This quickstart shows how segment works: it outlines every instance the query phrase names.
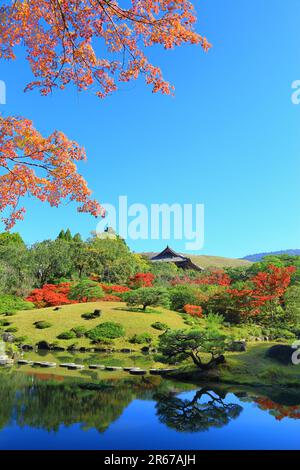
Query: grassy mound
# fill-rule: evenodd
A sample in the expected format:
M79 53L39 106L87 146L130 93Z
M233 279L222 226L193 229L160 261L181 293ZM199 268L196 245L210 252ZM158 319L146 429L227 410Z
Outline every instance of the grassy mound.
M34 345L41 341L45 341L49 343L56 343L65 348L74 343L79 347L92 347L90 339L83 337L67 339L59 339L58 336L64 332L70 331L79 327L85 327L88 331L105 322L112 322L119 323L125 329L125 336L113 340L113 344L116 349L127 348L132 348L132 344L128 341L136 334L142 334L146 333L150 334L155 340L162 332L150 326L157 322L162 322L172 329L182 328L186 327L180 314L163 308L155 308L145 312L129 310L125 304L117 302L94 302L62 306L59 310L55 311L52 307L48 308L23 311L17 313L13 318L13 326L18 326L18 337L26 337L26 343ZM101 317L89 320L82 318L82 314L92 312L99 308L102 312ZM53 325L45 329L36 329L36 322L46 322Z

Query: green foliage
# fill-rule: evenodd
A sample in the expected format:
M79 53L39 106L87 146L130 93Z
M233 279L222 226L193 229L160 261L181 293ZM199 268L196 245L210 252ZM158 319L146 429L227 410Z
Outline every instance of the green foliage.
M275 327L263 328L262 331L263 335L267 336L270 340L277 340L281 339L292 340L296 338L296 333L291 330L283 327L278 326L280 327Z
M231 324L239 324L242 320L240 308L237 304L234 298L224 289L220 289L220 290L210 297L209 298L206 305L206 310L212 314L217 315L221 315L224 319L225 322L229 322ZM234 286L237 287L237 285Z
M105 322L98 325L94 328L88 331L87 334L88 338L89 338L94 342L100 342L104 340L110 339L114 339L122 337L125 335L125 331L122 325L118 323L112 322Z
M73 327L71 331L73 331L78 339L79 338L80 338L85 336L87 332L87 328L83 326L75 326L77 327Z
M88 312L81 315L81 317L85 319L86 320L91 320L97 318L99 318L101 316L101 312L96 310L93 312Z
M200 330L193 329L188 331L184 330L170 330L159 337L159 351L169 363L181 362L188 358L191 358L196 366L204 370L216 367L220 363L224 362L223 354L226 347L226 338L218 329L208 327L208 328ZM209 360L205 363L202 355L206 356L209 355Z
M48 283L52 283L57 279L62 278L66 278L68 279L72 277L73 264L71 246L66 240L60 239L55 240L47 240L33 245L30 250L30 256L33 272L38 284L40 287Z
M12 357L16 354L19 354L20 352L20 350L17 344L13 343L5 343L5 350L6 354L7 354Z
M14 245L20 245L25 246L25 244L22 238L19 233L15 233L5 232L4 233L0 233L0 246L2 246L6 247L13 244Z
M49 322L45 321L38 321L36 322L35 323L35 327L38 329L44 329L49 328L53 325Z
M73 242L78 243L82 243L83 241L81 236L80 233L76 233L73 237Z
M212 327L217 327L221 326L224 322L224 317L221 315L217 313L209 312L206 316L207 325L211 326Z
M0 319L0 327L2 327L9 326L11 323L9 321L2 319Z
M158 322L156 322L152 324L151 323L151 327L157 330L164 331L162 330L167 330L169 328L167 324L157 321Z
M263 330L259 325L248 323L250 324L243 324L236 326L230 324L226 326L230 328L230 333L233 340L240 340L244 339L249 340L253 340L253 338L262 337L266 335ZM224 326L227 324L223 324Z
M170 309L177 311L183 311L184 306L188 304L193 305L197 305L197 299L196 294L197 290L195 287L187 285L178 285L178 286L171 288L169 292L170 294Z
M149 344L152 342L153 338L149 333L141 333L139 334L135 334L130 340L131 343L136 344Z
M87 301L97 300L101 299L104 295L102 288L98 284L97 282L90 280L82 280L71 287L69 297L72 300L82 301L89 302Z
M4 330L6 331L4 332L15 333L19 330L18 329L16 326L10 326Z
M167 307L169 303L169 297L168 292L165 288L151 287L145 288L139 288L134 290L130 292L126 292L123 296L123 298L127 303L128 306L141 306L145 311L148 306L163 306Z
M167 287L172 279L177 276L180 272L180 268L178 268L175 264L171 263L159 263L151 262L150 265L149 270L151 273L155 275L155 285L163 286Z
M18 336L20 337L15 337L14 342L15 344L20 345L27 343L28 343L28 337L26 336Z
M187 326L194 327L197 323L198 325L198 319L188 314L182 314L182 317L184 321L184 324L189 325Z
M90 257L90 263L89 270L99 276L103 282L115 284L125 284L129 278L137 272L143 271L146 265L145 261L138 255L132 254L124 241L118 237L115 239L101 239L96 237L89 241L88 246Z
M30 302L27 302L20 298L12 295L0 295L0 314L4 314L12 312L12 313L21 310L26 310L33 309L35 305Z
M69 242L67 243L78 242L82 242L81 234L77 233L73 236L69 228L65 231L63 230L61 230L57 238L57 240L63 240Z
M77 337L74 331L68 331L60 333L57 337L59 339L67 340L76 338Z
M293 285L288 288L285 294L284 299L285 307L284 305L286 323L287 322L288 322L292 324L296 324L300 323L300 286L298 285Z
M249 272L247 267L245 266L237 266L235 267L228 267L224 269L225 273L229 276L233 283L240 281L244 281L248 280L249 276Z

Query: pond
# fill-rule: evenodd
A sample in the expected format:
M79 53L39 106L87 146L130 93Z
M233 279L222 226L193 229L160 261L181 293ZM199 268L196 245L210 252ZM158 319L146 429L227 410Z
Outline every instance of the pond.
M238 389L234 387L204 386L179 383L154 376L136 377L99 373L96 385L87 379L62 376L57 370L50 375L37 371L33 374L12 369L1 369L0 374L0 449L102 449L111 450L142 449L169 449L300 449L300 391Z

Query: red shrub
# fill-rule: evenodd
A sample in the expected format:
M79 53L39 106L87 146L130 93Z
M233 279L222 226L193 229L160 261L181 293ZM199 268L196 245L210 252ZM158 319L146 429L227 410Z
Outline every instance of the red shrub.
M130 288L126 286L112 285L100 283L100 285L105 293L122 293L127 292L131 290Z
M192 316L196 316L200 318L203 316L202 312L202 308L203 307L194 305L188 304L187 303L184 307L184 312Z
M45 284L42 288L33 290L26 299L26 300L34 303L36 307L41 308L49 306L55 306L76 303L68 299L69 291L70 293L70 283L62 283L57 285L51 284Z
M131 277L130 280L129 285L134 288L147 287L153 287L153 282L156 276L154 274L147 272L149 273L138 273Z

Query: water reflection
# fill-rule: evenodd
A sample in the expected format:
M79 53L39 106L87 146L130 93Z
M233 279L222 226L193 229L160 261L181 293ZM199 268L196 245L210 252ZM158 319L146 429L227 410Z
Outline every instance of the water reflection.
M158 401L156 407L158 416L160 421L169 427L181 432L194 432L205 431L212 427L221 427L226 425L233 419L237 418L243 409L240 405L232 403L224 403L221 395L214 391L204 388L197 391L194 395L192 399L183 399L173 394L167 394L158 397Z
M0 442L7 432L13 432L13 439L8 443L16 449L23 444L24 433L21 438L19 434L23 429L26 434L51 432L58 436L55 446L60 440L60 435L70 428L70 435L66 449L73 444L75 436L85 446L97 447L107 445L114 449L122 448L125 439L139 441L140 448L152 448L152 444L158 446L162 443L168 447L181 449L183 445L193 447L193 443L205 447L223 445L230 446L225 429L230 428L229 434L236 433L236 439L246 439L252 422L264 423L269 431L278 432L279 420L281 429L286 430L285 423L296 423L300 416L300 391L266 390L257 391L231 388L196 386L169 381L157 376L131 377L93 381L74 381L54 374L49 382L49 375L27 375L23 373L10 371L0 371ZM217 431L221 432L222 438L218 441L207 441L204 431ZM277 445L276 438L282 442L283 433L277 433L270 445ZM185 441L185 435L189 440L189 435L202 436L201 440ZM50 435L43 435L43 448L47 448ZM253 447L261 443L253 430L252 439L257 439ZM127 449L132 445L130 440ZM286 445L290 445L290 437ZM174 442L174 447L169 446Z
M93 428L103 432L121 415L123 411L136 396L156 387L155 380L150 381L142 380L138 382L122 380L118 381L104 381L97 384L64 382L57 381L43 382L37 376L27 377L21 374L12 375L1 377L0 396L0 428L6 426L13 417L17 425L22 427L26 425L36 428L40 428L50 431L58 431L61 425L70 426L75 423L81 423L83 430Z

